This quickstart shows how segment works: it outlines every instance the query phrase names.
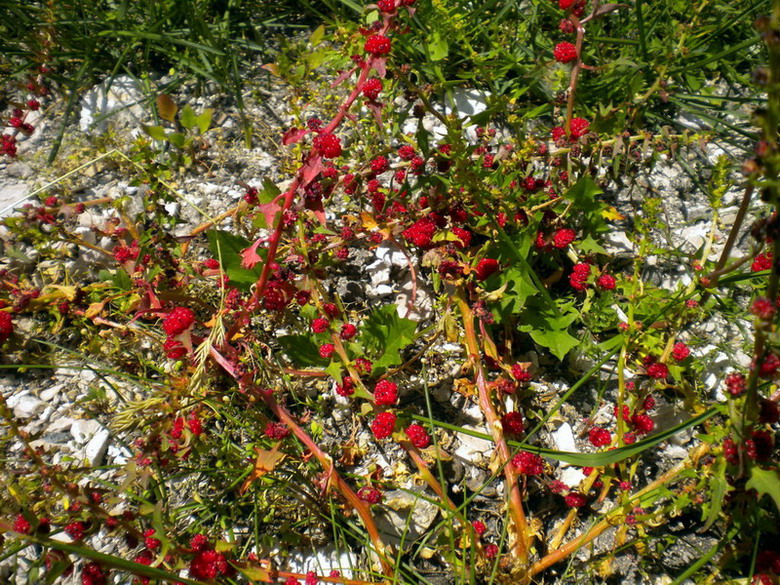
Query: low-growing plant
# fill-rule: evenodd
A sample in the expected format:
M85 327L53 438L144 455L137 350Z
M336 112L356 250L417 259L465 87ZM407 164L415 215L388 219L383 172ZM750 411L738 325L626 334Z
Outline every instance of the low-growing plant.
M132 575L137 582L228 583L246 582L433 583L432 570L454 583L611 582L626 550L640 559L638 571L656 572L663 548L678 545L675 518L708 536L707 549L670 580L770 584L780 575L780 554L774 542L780 505L775 436L778 422L778 238L780 83L780 3L755 23L756 38L733 44L765 1L739 7L711 0L694 7L674 0L628 5L579 0L535 1L523 20L515 3L490 3L498 18L486 25L463 3L381 0L364 8L360 22L315 30L302 69L284 57L265 69L290 83L292 124L281 137L290 180L278 186L265 177L232 208L175 238L161 208L169 175L144 149L115 157L151 191L148 222L125 216L121 202L101 233L112 246L90 244L70 231L72 217L106 201L78 202L50 195L5 223L14 246L32 243L43 260L57 260L63 241L112 257L110 267L77 284L66 273L43 281L13 265L3 273L0 330L11 369L54 366L54 357L88 351L106 382L88 397L91 407L107 411L115 432L131 441L132 456L112 480L58 461L25 430L5 398L0 398L7 444L24 455L8 459L4 549L10 558L35 543L34 574L54 583L79 557L82 584L106 584L112 571ZM639 180L670 163L679 164L705 202L710 223L698 247L667 247L669 194ZM683 129L687 95L707 65L724 62L722 88L702 95L755 100L743 69L768 62L751 76L766 97L754 108L751 126L714 111L712 128ZM157 111L175 130L146 126L147 134L181 149L180 163L191 164L211 118L161 96ZM406 269L389 304L339 286L338 278L364 278L361 257L391 255ZM281 570L272 554L326 545L360 553L357 566L304 574ZM484 73L480 89L493 91L483 111L462 117L450 106L457 75L476 83ZM563 421L579 434L576 452L550 447L550 430ZM706 343L732 355L712 394ZM130 543L128 555L98 552L92 538L104 530ZM486 445L485 461L458 455L456 446L470 436ZM140 395L110 404L108 381L121 378ZM663 458L661 446L685 434L691 438L675 462ZM387 530L387 513L406 498L408 515L397 531ZM705 163L708 143L721 138L740 147ZM416 510L425 503L433 507L434 517L419 534ZM711 331L732 324L743 329L743 340L724 339ZM671 284L654 281L654 265L683 275ZM528 42L520 57L504 50L512 33ZM628 252L620 257L609 238L622 231ZM726 227L725 200L741 189ZM331 82L325 89L309 74L316 69ZM751 241L736 254L738 241L749 230ZM22 334L17 327L32 316L37 321Z

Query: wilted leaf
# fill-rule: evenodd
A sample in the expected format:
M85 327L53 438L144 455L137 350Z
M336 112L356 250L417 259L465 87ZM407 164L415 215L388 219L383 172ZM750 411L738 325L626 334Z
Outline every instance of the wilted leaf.
M253 469L240 488L239 493L245 493L253 481L274 470L277 464L284 460L285 454L278 451L282 443L278 443L270 450L265 450L258 448L255 449L257 455Z
M156 97L156 102L159 116L166 121L173 122L178 109L177 105L173 101L167 94L161 94Z

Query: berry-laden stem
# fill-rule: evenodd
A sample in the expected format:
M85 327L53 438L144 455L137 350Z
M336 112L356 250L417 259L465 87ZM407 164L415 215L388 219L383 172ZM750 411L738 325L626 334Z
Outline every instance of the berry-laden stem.
M618 506L609 511L602 520L565 545L547 555L531 566L529 570L529 576L532 577L572 555L582 547L593 541L611 527L617 524L622 516L630 511L632 507L638 504L642 497L674 480L684 471L695 466L700 458L708 453L710 446L706 444L702 444L694 450L689 459L683 461L668 471L641 490L629 497L625 503Z
M468 354L468 359L472 362L476 372L476 382L480 407L485 418L494 442L500 465L504 473L508 495L508 506L513 527L514 547L514 556L519 567L524 568L528 563L530 531L523 507L522 498L517 475L511 461L511 452L504 438L500 419L494 407L482 366L480 348L474 325L474 316L462 289L459 289L456 298L461 313L465 336L465 343Z
M778 270L778 261L780 257L780 240L775 233L778 220L778 208L780 201L780 148L778 143L777 130L780 120L780 39L778 33L780 29L780 0L773 0L771 18L758 20L759 26L768 50L769 61L767 86L767 109L763 118L762 147L766 154L760 158L763 165L763 179L759 186L762 190L762 198L774 211L774 216L770 218L772 237L772 267L767 288L766 297L773 301L777 299L780 277ZM759 411L758 400L758 385L760 369L769 352L767 345L768 335L772 328L756 327L753 365L748 380L745 403L740 432L744 440L757 420Z
M284 228L283 216L291 207L299 190L315 179L316 173L309 178L306 173L320 164L321 155L317 149L312 147L297 171L295 179L283 196L283 203L272 235L270 236L266 259L260 276L256 282L248 308L249 312L253 311L257 306L264 293L277 252L279 244ZM378 57L371 57L361 69L358 79L349 95L341 105L336 115L322 132L326 134L333 133L340 125L359 96L365 82L368 78L372 70L372 64ZM384 35L389 31L394 17L387 16L378 34Z
M577 57L571 71L570 81L567 93L567 110L564 128L567 136L570 134L570 125L573 114L575 97L579 75L582 68L582 59L581 54L585 31L583 25L579 19L572 14L568 17L575 27L576 31L576 40L575 44Z
M372 514L367 504L361 500L348 484L341 477L335 468L332 458L320 448L305 430L301 428L289 413L275 398L271 389L255 389L254 394L263 400L266 405L277 417L281 421L285 423L295 435L317 459L325 471L329 482L347 501L356 511L368 533L370 539L382 566L383 574L392 581L393 571L392 564L387 553L387 548L383 543Z

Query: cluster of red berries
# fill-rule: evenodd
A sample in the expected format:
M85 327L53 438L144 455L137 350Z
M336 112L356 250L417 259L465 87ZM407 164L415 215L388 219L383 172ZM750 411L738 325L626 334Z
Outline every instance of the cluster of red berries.
M512 462L518 473L529 476L533 476L540 475L544 469L544 461L539 455L526 451L520 451L513 457Z
M324 132L317 135L314 139L313 144L314 146L324 158L338 158L342 153L342 147L340 139L334 133L324 133Z
M372 34L366 38L364 45L364 50L375 57L380 57L389 54L392 46L389 38L380 34Z
M392 405L396 404L398 398L397 391L397 386L395 383L388 380L381 380L375 385L374 392L374 398L375 404L384 406L387 405Z
M14 330L14 326L12 320L11 314L8 312L0 310L0 343L2 343L8 339L12 335Z
M571 141L575 141L584 136L589 131L590 122L583 118L576 117L571 119L569 127L569 137ZM566 132L564 126L555 126L551 132L553 141L557 143L566 137Z
M431 439L424 427L418 424L411 424L404 430L411 443L416 447L422 449L427 447L431 444Z
M577 59L578 55L575 45L569 42L561 42L554 47L553 54L556 61L565 64Z
M386 411L378 414L370 426L373 434L375 438L381 440L390 437L394 431L397 418L395 414L391 412Z
M209 544L207 538L201 534L197 534L191 541L189 546L196 553L189 566L189 577L195 579L210 580L222 575L227 576L233 575L236 572L228 562L226 557L212 548Z

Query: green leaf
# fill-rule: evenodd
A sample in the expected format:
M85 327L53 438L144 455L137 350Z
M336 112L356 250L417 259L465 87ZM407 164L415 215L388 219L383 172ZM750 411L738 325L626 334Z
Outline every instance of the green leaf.
M258 192L258 203L265 204L272 202L281 192L279 188L269 178L265 177L262 181L262 188Z
M572 309L572 304L563 306L559 315L553 315L533 306L528 307L522 312L520 330L529 334L536 343L549 349L561 361L570 350L579 345L580 341L568 333L567 329L578 316L578 312Z
M119 289L119 290L128 291L132 289L132 281L130 277L124 269L118 269L112 276L112 281L115 287Z
M143 125L142 128L144 132L154 140L162 141L166 141L167 137L165 130L162 126L147 126Z
M430 59L433 61L437 61L447 58L449 51L449 46L447 40L443 38L438 30L434 30L431 41L428 45L428 49L430 54Z
M212 120L213 114L213 109L209 108L204 110L201 114L196 117L195 121L198 127L200 134L206 133L210 128Z
M321 25L316 29L314 30L310 37L309 41L312 46L316 46L320 44L324 38L325 30L325 25Z
M179 149L183 149L186 142L186 138L184 134L176 132L172 132L167 135L167 139L174 145Z
M180 114L179 119L182 126L188 130L193 128L196 124L196 116L194 111L191 106L189 104L185 105Z
M241 266L242 259L241 252L252 244L244 238L223 230L209 230L207 234L210 250L214 258L218 259L230 280L231 285L247 292L258 279L262 271L262 263L258 263L253 269L246 269ZM265 258L266 250L259 247L257 251L261 257Z
M319 347L310 337L302 335L288 335L277 338L284 351L294 363L304 366L323 366L327 361L320 356L319 351Z
M773 499L779 512L780 510L780 470L776 469L766 469L753 465L751 469L751 477L746 486L747 489L754 489L758 492L759 496L768 495Z
M726 462L724 458L718 458L712 468L713 475L710 479L709 483L711 490L710 498L703 508L703 519L706 522L700 531L703 532L709 529L719 517L725 495L730 488L726 479Z
M397 306L391 304L375 309L365 321L362 330L360 341L365 348L369 349L374 357L374 372L401 363L402 359L400 354L401 350L414 341L414 335L417 325L415 321L398 316Z

